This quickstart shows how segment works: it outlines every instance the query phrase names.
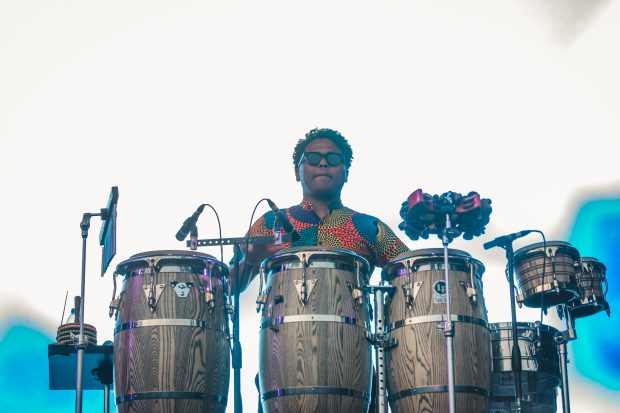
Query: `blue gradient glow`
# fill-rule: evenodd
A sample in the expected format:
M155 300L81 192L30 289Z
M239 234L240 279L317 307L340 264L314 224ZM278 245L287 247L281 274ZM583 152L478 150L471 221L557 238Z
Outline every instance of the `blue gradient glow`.
M47 346L52 343L53 339L40 331L40 326L32 326L25 320L16 319L3 322L0 329L0 412L28 412L65 413L75 410L75 391L52 391L49 388ZM83 399L83 411L88 412L101 411L103 407L103 392L93 391L85 391Z
M620 205L620 198L609 200L595 200L585 203L580 209L577 215L570 239L570 243L577 248L583 257L595 257L606 265L609 288L607 299L611 308L611 318L607 317L606 313L602 312L586 318L578 319L576 325L578 339L571 344L575 355L574 360L577 370L586 377L610 389L620 390L620 341L614 325L617 326L616 315L620 308L620 278L617 273L620 268Z

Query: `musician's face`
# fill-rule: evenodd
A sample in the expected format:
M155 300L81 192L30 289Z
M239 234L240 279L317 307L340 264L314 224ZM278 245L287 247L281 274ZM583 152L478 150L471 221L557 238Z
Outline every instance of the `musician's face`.
M317 165L313 165L304 157L302 157L302 162L295 170L297 182L301 182L304 194L321 199L332 199L339 196L343 186L347 179L347 171L342 160L338 165L332 166L328 162L324 156ZM340 150L330 139L316 139L308 144L305 149L304 153L317 152L324 155L330 153L336 153L341 154Z

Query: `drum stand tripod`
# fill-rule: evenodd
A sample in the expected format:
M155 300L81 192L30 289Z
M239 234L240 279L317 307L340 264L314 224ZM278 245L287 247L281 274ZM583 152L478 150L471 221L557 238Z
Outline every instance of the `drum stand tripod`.
M562 312L566 322L567 330L562 332L559 332L554 335L554 341L558 349L560 360L561 376L562 382L561 386L562 390L562 397L563 413L570 413L570 403L568 377L568 365L567 342L570 341L575 340L577 337L576 331L574 327L574 320L567 305L563 304L557 307L558 311L558 315L562 318Z

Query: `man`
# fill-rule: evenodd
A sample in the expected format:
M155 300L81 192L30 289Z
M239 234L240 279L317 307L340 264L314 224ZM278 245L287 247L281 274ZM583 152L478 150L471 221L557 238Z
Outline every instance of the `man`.
M341 191L347 180L353 157L352 149L347 140L337 131L330 129L314 129L306 134L304 139L300 139L294 150L293 157L296 180L301 183L303 198L301 203L285 210L287 216L300 235L299 240L279 246L273 245L250 245L239 266L244 276L238 277L232 272L233 283L240 277L240 289L244 290L255 276L262 260L285 248L305 246L321 246L348 249L367 259L372 267L376 266L383 267L392 259L409 250L387 225L374 217L354 211L344 206L341 201ZM276 221L274 213L270 211L258 219L249 231L251 236L273 235L273 231Z

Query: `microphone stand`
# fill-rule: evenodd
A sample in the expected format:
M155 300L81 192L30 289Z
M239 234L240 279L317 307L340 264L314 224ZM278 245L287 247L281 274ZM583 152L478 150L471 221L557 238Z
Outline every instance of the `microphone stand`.
M507 262L507 276L508 276L511 311L512 342L511 365L514 375L515 388L516 408L516 413L523 413L522 367L521 352L518 343L518 333L516 315L515 290L514 281L514 260L513 239L507 236L497 238L493 244L488 243L484 245L486 250L494 246L498 246L505 249Z
M86 249L91 217L96 216L104 217L107 211L103 208L100 213L84 213L80 224L82 240L81 293L79 315L80 330L78 340L76 344L77 352L76 383L76 400L75 409L76 413L82 413L83 379L84 352L87 344L84 334L84 319L85 297L86 260Z
M574 327L575 323L569 309L566 304L557 307L561 319L563 311L566 322L567 330L562 332L559 332L554 335L554 341L559 350L560 362L562 385L562 399L563 413L570 413L570 402L568 376L568 361L567 342L577 339L577 334Z

